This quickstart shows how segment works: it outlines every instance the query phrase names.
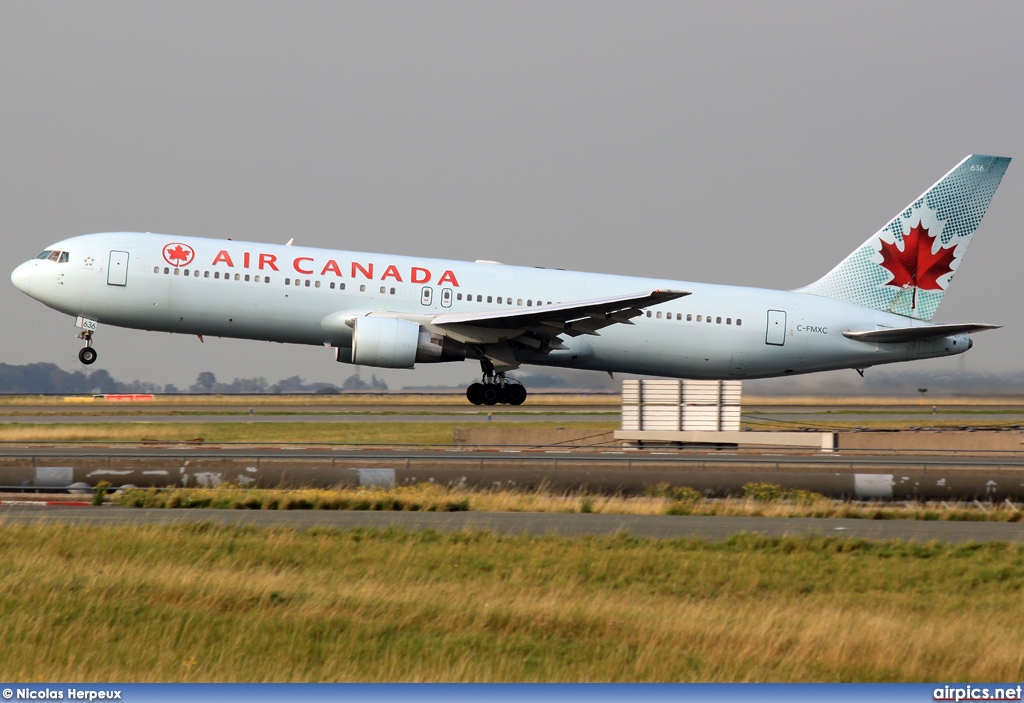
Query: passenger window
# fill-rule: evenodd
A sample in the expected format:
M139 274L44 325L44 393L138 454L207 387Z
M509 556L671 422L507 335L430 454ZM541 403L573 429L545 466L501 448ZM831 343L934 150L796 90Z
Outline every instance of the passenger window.
M742 320L737 318L736 323L737 326L741 326L742 322Z
M706 318L706 322L710 324L711 322L712 324L712 318L711 316L707 316Z
M259 275L255 275L253 280L255 281L253 282L261 282L261 278Z
M347 285L343 282L342 282L340 283L339 284L339 290L345 290L346 286Z
M386 293L386 288L385 286L381 286L380 289L380 293L382 294Z
M481 295L477 295L476 297L476 301L478 302L482 302L483 296Z
M188 269L184 269L184 276L188 277L190 274L189 270Z
M366 288L365 284L361 284L363 285L360 285L360 292L365 292Z
M201 272L198 270L194 270L193 273L193 277L200 277Z
M533 300L529 299L527 301L527 306L532 306L532 301Z
M318 288L321 286L321 282L322 281L318 280L316 281L315 282L315 287Z
M240 279L240 274L236 273L234 276L234 280L237 281L241 280Z
M272 281L271 280L269 276L264 278L264 283L268 284Z
M702 315L697 315L696 321L698 322L702 322Z
M301 280L299 279L295 279L294 284L296 286L301 286Z
M646 310L646 315L648 318L652 317L652 312L648 310L647 312Z
M209 278L210 272L208 271L204 271L204 273L203 277L205 278Z
M502 304L503 300L503 298L499 296L498 298L497 296L496 303L498 304Z
M523 300L521 299L517 299L517 306L520 306L520 308L523 304Z
M396 293L396 289L393 287L391 288L390 289L390 294L393 295Z
M721 324L722 320L722 318L721 317L717 317L716 320L716 324Z
M174 270L174 275L180 275L180 269L176 268Z
M247 273L244 277L244 279L246 282L250 281L250 275L248 274Z
M285 283L285 285L290 285L291 281L291 279L290 278L286 278Z
M154 272L155 274L159 273L159 267L154 267Z
M335 289L335 282L330 282L330 289Z
M461 293L458 293L456 297L457 297L457 300L461 301L463 296L462 295Z
M682 319L682 314L680 313L676 313L676 319L677 321L681 321Z
M732 323L732 319L730 318L726 318L726 323L727 325L731 325Z
M215 280L220 278L220 272L215 272L214 275ZM166 273L166 268L165 271Z
M663 315L664 314L660 311L656 314L657 319L662 319Z
M687 314L686 317L686 321L692 321L692 314Z

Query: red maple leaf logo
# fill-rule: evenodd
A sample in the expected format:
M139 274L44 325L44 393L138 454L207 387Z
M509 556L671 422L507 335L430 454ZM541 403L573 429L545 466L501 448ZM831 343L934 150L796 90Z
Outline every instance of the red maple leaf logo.
M169 244L164 247L163 252L163 256L168 263L174 266L188 265L194 257L194 251L188 245L178 244Z
M914 287L912 307L916 307L916 290L941 290L942 286L938 282L939 277L953 272L951 265L955 257L955 247L940 248L933 255L932 250L935 240L934 236L928 234L929 230L920 223L903 236L903 251L899 250L896 244L881 241L882 266L892 274L894 278L885 285L903 288Z

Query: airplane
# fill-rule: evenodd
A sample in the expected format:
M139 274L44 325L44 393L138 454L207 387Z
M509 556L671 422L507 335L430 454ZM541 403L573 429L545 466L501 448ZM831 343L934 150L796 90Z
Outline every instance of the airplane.
M478 360L482 379L467 388L467 399L476 405L523 404L528 390L505 374L525 364L692 379L755 379L851 368L859 372L876 365L965 353L974 344L969 335L999 326L981 323L931 323L932 319L1011 160L1006 157L969 155L822 278L801 288L787 291L506 265L491 261L468 262L229 240L126 232L87 234L56 242L12 272L12 284L31 297L76 319L82 364L95 363L94 337L101 324L151 331L330 346L339 362L387 368L413 368L415 364Z

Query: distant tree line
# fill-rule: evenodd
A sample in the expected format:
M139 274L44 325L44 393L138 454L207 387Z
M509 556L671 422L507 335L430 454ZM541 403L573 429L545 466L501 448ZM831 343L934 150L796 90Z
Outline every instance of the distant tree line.
M101 369L86 373L82 371L68 372L51 363L35 363L20 365L0 364L0 393L13 394L78 394L123 393L177 393L182 391L173 384L162 385L138 380L127 382L117 381L105 370ZM218 382L214 373L206 371L199 374L195 384L188 387L186 392L232 394L269 393L273 394L306 392L327 393L373 390L386 391L389 386L374 375L369 382L362 380L357 371L338 386L327 382L304 383L300 376L293 376L270 385L265 378L236 378L230 383Z
M248 378L236 378L230 383L218 382L214 373L207 371L199 374L195 383L187 389L192 393L212 393L229 394L266 393L276 394L309 392L320 393L329 393L343 391L388 390L387 383L373 375L370 382L362 381L358 372L350 376L339 386L326 382L304 383L302 378L296 375L279 381L271 386L264 377Z

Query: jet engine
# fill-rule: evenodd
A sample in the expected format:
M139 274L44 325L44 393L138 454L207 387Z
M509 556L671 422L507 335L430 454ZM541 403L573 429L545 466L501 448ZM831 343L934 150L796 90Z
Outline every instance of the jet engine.
M354 364L390 368L413 368L416 363L432 363L448 361L460 361L466 359L467 351L465 344L434 333L416 323L403 319L387 317L364 316L353 319L352 349L338 347L336 360Z

